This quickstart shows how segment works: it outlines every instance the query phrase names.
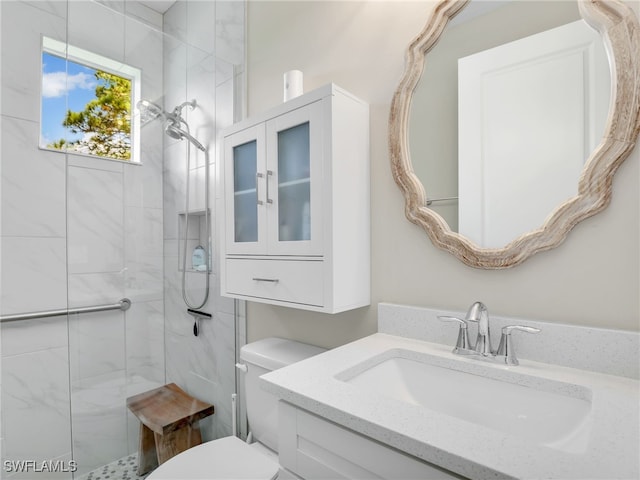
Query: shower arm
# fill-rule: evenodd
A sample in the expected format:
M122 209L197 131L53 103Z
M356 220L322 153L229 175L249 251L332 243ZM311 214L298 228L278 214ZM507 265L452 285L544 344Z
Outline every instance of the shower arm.
M191 110L195 109L196 105L197 104L195 99L190 100L192 101L186 101L179 105L175 107L172 113L181 120L182 120L181 113L183 109L187 106L189 106Z

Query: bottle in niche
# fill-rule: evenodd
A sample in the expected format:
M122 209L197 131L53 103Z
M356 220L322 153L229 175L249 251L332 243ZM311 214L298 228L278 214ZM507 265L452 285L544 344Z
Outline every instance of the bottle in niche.
M200 244L194 248L192 255L192 266L193 270L198 271L206 271L207 267L205 260L206 254L204 249Z

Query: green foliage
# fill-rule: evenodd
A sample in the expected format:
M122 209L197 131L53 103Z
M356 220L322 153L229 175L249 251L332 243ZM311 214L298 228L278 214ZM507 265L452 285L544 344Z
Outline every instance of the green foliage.
M58 149L62 150L66 148L67 141L65 139L61 139L59 140L54 142L47 146L50 148Z
M86 104L83 111L75 112L68 110L63 123L73 134L83 133L83 138L69 142L62 139L50 145L51 148L66 148L85 153L120 159L130 159L131 155L131 80L99 70L94 74L98 81L95 91L95 98Z

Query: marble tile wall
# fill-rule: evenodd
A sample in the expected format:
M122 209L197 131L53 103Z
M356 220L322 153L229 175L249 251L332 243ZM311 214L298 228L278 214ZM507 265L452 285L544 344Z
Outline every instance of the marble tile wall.
M114 458L122 457L128 453L126 439L127 425L124 384L126 386L125 313L117 311L85 315L78 315L69 317L70 369L72 412L73 456L79 465L79 473L90 471ZM123 164L69 156L68 173L68 243L69 305L73 307L109 303L123 297L125 293L125 272Z
M182 242L179 215L185 208L187 166L185 142L165 140L164 173L165 312L167 380L175 382L191 394L216 405L216 414L201 423L205 441L231 434L231 394L235 392L235 373L236 331L233 300L220 297L216 219L219 214L217 207L219 198L216 173L220 158L220 147L215 140L221 129L233 123L236 93L235 86L240 83L243 74L244 40L244 2L196 2L178 1L164 16L164 31L172 35L165 45L165 108L170 109L183 102L196 99L198 108L185 112L193 135L208 148L210 168L209 188L213 253L208 302L201 310L212 314L212 320L200 321L200 334L193 336L193 318L187 314L181 291ZM190 209L204 209L204 183L205 155L191 149L190 176ZM202 273L186 272L187 293L195 303L204 297L205 280ZM190 227L187 260L189 266L194 239Z

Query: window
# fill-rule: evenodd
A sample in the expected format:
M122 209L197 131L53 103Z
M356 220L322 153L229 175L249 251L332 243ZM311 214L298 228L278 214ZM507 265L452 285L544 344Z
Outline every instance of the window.
M132 113L140 95L141 70L43 36L42 62L41 115L40 148L63 151L134 162L139 162L139 121Z

